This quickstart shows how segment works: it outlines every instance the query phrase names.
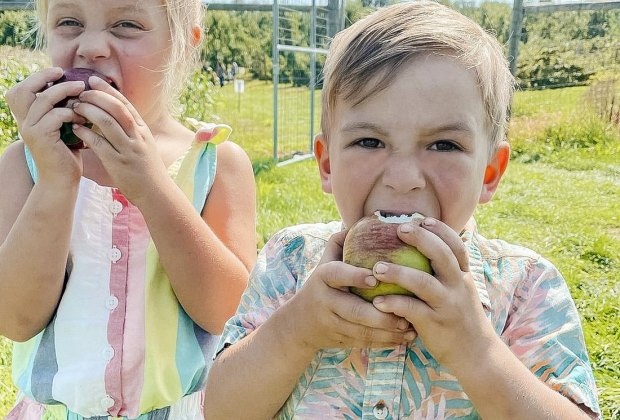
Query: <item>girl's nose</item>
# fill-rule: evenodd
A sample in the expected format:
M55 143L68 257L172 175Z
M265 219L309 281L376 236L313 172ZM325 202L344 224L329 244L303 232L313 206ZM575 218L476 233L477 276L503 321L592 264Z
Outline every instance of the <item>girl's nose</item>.
M110 49L105 35L97 31L85 32L80 36L78 49L77 50L77 55L88 62L92 62L109 57L110 53Z
M402 193L406 193L413 190L423 188L426 182L422 168L419 162L409 156L393 156L386 165L383 175L383 183L397 192Z

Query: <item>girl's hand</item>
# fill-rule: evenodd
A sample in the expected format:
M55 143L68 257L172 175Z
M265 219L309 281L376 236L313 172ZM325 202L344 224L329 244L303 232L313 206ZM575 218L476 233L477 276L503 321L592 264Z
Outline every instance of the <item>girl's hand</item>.
M48 87L50 83L60 78L63 73L62 68L55 67L42 70L31 75L21 82L9 89L6 95L7 101L17 123L18 129L21 137L30 150L36 162L41 180L55 179L64 184L68 179L74 181L79 180L82 172L81 158L79 151L70 151L60 138L60 129L63 123L83 124L87 121L81 116L77 115L71 108L61 107L55 108L54 105L67 97L77 96L84 90L85 86L83 82L77 81L67 82Z
M416 337L408 322L401 317L379 311L371 304L348 291L349 286L362 287L373 287L376 281L370 270L352 266L342 262L342 247L344 242L345 232L339 232L330 238L320 263L299 292L291 300L288 305L295 306L291 310L292 324L289 329L297 335L302 344L316 350L323 348L345 347L350 348L394 346L411 340Z
M496 337L491 324L486 317L472 276L469 271L468 256L464 243L450 227L434 219L428 218L423 221L403 225L399 230L399 237L405 242L416 247L431 260L434 276L419 270L388 263L377 263L373 271L376 278L381 281L397 284L415 293L417 298L393 295L374 298L373 304L380 310L403 317L410 321L425 345L438 362L448 367L458 363L470 363L462 359L468 355L480 355L477 350Z
M84 126L74 126L74 131L97 156L100 160L115 184L134 205L139 205L140 200L159 190L157 182L168 178L166 167L160 158L151 131L135 108L122 94L103 80L95 76L91 76L88 81L92 89L82 93L73 107L74 111L85 118L98 128L98 133Z

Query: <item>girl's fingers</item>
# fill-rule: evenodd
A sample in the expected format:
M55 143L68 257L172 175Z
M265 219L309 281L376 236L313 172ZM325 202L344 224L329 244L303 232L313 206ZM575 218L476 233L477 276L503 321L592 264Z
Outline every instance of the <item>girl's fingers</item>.
M85 144L89 148L103 161L107 159L114 159L118 154L118 150L107 140L108 139L89 128L83 125L74 124L72 127L73 131Z
M133 139L122 127L121 122L122 118L117 116L123 113L120 111L113 115L100 107L89 102L80 101L73 105L73 110L78 114L82 116L89 121L101 131L102 135L93 132L94 135L89 136L84 139L90 147L89 140L98 142L101 140L108 142L115 150L120 151L125 143ZM124 119L132 118L125 110Z
M8 90L6 94L7 103L12 111L20 121L25 118L31 105L36 98L36 93L45 90L49 83L59 79L63 73L62 69L57 67L51 67L34 73Z
M32 125L37 124L43 116L47 114L50 110L54 109L56 104L69 97L75 97L81 93L84 90L85 86L84 82L78 81L71 81L52 86L41 92L35 93L35 99L32 103L28 112L28 122Z
M142 126L146 125L142 119L140 115L131 102L119 91L111 86L106 82L102 79L95 76L91 76L89 80L89 84L96 89L100 90L109 94L117 99L129 110L135 121L138 125Z

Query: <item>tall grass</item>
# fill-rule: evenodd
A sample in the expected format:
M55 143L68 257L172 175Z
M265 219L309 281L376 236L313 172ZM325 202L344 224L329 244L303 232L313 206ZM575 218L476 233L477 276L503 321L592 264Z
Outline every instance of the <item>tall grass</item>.
M512 139L513 158L496 196L492 202L479 208L476 213L482 234L488 237L497 237L532 248L550 259L564 274L581 315L587 344L600 394L600 401L605 419L620 419L620 271L620 160L620 134L615 129L592 117L582 103L586 87L532 92L518 92L515 98L510 134ZM310 160L278 168L272 164L271 85L263 82L249 82L241 99L229 85L211 90L211 98L215 101L213 110L222 121L234 127L233 139L247 150L255 166L258 195L258 246L262 246L271 235L285 226L301 223L333 220L339 216L331 197L321 192L317 166ZM7 340L0 338L0 417L5 415L11 407L15 391L10 380L10 346Z

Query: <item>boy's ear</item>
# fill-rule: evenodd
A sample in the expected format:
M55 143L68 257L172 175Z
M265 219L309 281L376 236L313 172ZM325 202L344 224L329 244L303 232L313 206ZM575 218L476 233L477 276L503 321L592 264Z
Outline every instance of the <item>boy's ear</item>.
M202 30L200 26L194 26L192 27L191 36L191 42L193 47L194 47L198 46L202 38Z
M485 171L482 189L479 200L479 203L486 203L490 201L494 194L507 167L510 156L510 146L506 141L502 141L497 147L493 155L489 161Z
M323 134L317 134L314 139L314 155L319 168L321 180L322 190L326 193L332 193L331 180L331 172L327 140Z

